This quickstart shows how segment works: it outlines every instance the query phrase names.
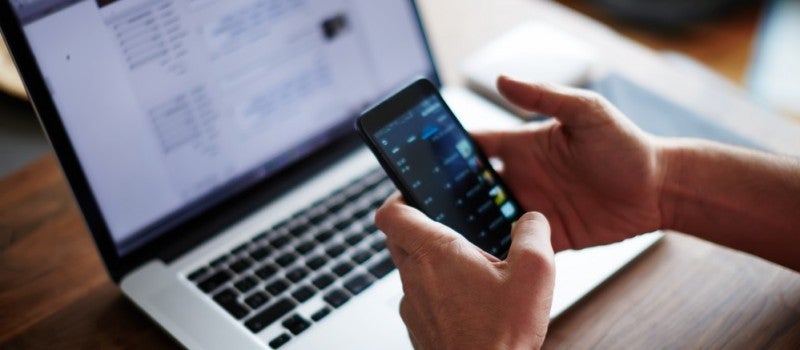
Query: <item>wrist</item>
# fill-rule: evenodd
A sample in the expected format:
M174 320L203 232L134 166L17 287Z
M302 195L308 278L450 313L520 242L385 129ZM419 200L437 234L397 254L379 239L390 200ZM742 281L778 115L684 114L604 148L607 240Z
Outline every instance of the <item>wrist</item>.
M687 154L690 148L689 141L681 139L669 138L671 139L657 139L656 144L657 164L659 183L657 191L658 193L658 204L661 221L658 229L677 229L676 219L678 216L679 204L682 191L682 182L683 174L686 169Z
M659 162L662 168L663 175L659 192L659 206L661 213L661 229L665 229L685 232L692 223L686 220L693 215L692 211L698 209L697 204L709 200L702 194L707 188L720 180L714 173L716 171L714 165L717 158L709 151L715 149L714 143L705 140L685 138L671 138L659 140Z

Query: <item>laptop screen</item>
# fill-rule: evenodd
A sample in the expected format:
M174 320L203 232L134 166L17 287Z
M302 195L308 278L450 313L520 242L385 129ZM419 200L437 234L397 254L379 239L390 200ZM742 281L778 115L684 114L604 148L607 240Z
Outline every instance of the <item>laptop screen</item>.
M360 110L390 90L418 75L433 76L433 65L412 3L407 0L26 0L11 0L32 50L119 254L123 255L212 204L263 179L325 145L329 141L351 130L352 119Z

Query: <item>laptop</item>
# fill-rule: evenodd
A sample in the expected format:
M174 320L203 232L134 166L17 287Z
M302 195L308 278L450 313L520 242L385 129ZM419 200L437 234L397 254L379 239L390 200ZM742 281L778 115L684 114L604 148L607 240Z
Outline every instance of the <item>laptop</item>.
M423 75L439 85L435 67L414 2L405 0L227 0L0 0L0 27L110 276L128 298L184 347L202 349L410 348L406 332L397 310L403 289L385 246L385 238L372 223L373 212L394 188L352 130L354 117L366 106L415 77ZM658 239L652 235L612 246L559 254L554 317ZM449 88L442 92L468 127L519 123L516 119L461 88Z

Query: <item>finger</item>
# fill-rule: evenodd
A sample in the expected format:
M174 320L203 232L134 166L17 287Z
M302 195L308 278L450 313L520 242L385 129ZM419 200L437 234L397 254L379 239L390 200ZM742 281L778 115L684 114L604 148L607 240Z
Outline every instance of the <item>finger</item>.
M409 255L415 255L422 251L429 252L429 248L438 244L444 244L460 238L460 236L447 227L430 219L418 210L405 204L399 195L395 194L389 197L385 203L376 211L375 220L376 226L387 235L387 239Z
M585 90L539 83L527 83L515 80L505 76L500 76L497 81L497 87L501 94L512 103L527 110L533 111L552 116L568 126L577 126L592 125L606 121L610 118L609 113L603 111L608 107L604 99L595 93Z
M509 137L512 132L508 131L474 131L470 133L479 146L488 157L502 157L507 144Z
M550 227L548 221L541 213L535 212L528 212L518 219L512 230L512 241L507 260L512 268L519 268L534 272L538 271L540 267L546 267L551 266L554 253L550 240Z

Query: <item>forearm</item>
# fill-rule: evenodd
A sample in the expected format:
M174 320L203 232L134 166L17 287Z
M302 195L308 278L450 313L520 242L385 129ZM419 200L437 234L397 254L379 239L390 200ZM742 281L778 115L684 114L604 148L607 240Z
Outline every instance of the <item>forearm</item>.
M663 228L689 233L710 241L759 256L800 272L800 164L799 160L719 144L707 141L682 139L661 142L661 163L665 165L663 185L661 191L661 212Z

